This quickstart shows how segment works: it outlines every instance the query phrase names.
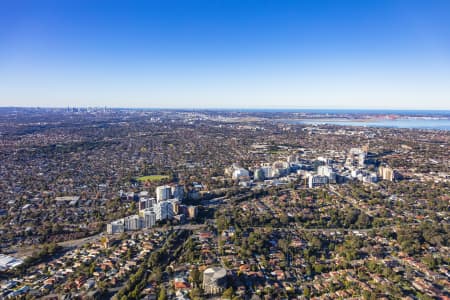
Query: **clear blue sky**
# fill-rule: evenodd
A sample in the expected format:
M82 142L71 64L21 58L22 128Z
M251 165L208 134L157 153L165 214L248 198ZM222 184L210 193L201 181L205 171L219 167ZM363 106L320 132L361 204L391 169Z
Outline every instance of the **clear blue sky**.
M290 108L294 107L365 108L450 108L450 1L422 0L362 0L256 1L245 0L115 1L75 0L35 1L1 0L0 5L0 106L75 106L220 108L225 107Z

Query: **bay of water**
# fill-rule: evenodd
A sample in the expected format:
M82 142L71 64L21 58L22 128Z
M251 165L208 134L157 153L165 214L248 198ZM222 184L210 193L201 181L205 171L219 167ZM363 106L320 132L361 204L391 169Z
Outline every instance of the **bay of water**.
M450 130L450 119L396 119L394 120L379 120L361 121L357 120L353 121L333 120L286 120L287 123L306 124L316 125L323 124L327 124L347 126L379 127L400 128L421 129L425 129Z

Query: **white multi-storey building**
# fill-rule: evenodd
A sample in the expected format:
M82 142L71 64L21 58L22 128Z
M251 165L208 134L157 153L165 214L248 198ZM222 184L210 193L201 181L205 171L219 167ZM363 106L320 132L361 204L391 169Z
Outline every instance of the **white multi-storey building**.
M134 230L138 230L142 228L141 221L139 215L130 215L132 216L128 216L123 219L124 221L124 229L133 231Z
M329 179L328 178L327 176L316 175L313 175L309 176L309 187L312 188L318 186L327 184Z
M139 211L152 208L156 203L156 199L154 198L141 198L139 202Z
M324 176L328 177L329 181L329 183L336 183L336 172L333 171L332 167L328 166L319 166L317 172L319 176Z
M167 200L171 198L171 187L167 185L163 185L165 186L158 186L156 189L156 194L157 202L163 201Z
M378 170L378 172L381 178L384 180L394 181L395 177L394 174L394 170L391 168L387 166L380 166Z
M352 170L351 171L351 176L352 178L356 178L360 175L362 175L362 170L358 169L354 169Z
M233 179L236 180L237 180L243 177L247 177L249 176L249 172L245 169L244 168L241 168L234 170L232 176Z
M155 226L156 222L156 213L152 210L148 210L150 209L143 211L142 226L144 228L150 228Z
M260 169L262 170L264 174L264 178L272 178L274 174L273 175L273 170L271 166L264 166Z
M169 201L161 201L156 204L154 209L156 216L156 220L161 220L170 219L174 216L173 211L172 203Z
M123 219L119 219L119 220L114 221L109 224L107 224L107 233L110 234L123 233L125 230L124 225L124 221Z
M172 197L181 201L184 197L184 187L181 185L175 185L171 187L171 191Z

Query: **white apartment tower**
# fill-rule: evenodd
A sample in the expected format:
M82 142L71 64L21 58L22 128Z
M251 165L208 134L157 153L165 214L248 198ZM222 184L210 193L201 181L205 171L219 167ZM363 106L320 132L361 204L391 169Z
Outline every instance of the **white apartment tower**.
M161 201L156 204L155 207L156 220L161 220L170 219L174 216L173 211L172 203L169 201Z
M158 186L156 189L156 194L157 202L163 201L167 200L171 198L171 187L167 185L163 185L165 186Z

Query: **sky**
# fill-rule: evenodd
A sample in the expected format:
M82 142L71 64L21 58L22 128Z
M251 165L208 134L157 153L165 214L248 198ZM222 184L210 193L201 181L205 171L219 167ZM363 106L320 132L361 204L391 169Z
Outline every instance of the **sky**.
M372 108L411 109L450 109L450 0L379 0L373 1L351 0L273 0L153 0L142 1L56 0L0 0L0 106L64 107L83 106L154 108Z

